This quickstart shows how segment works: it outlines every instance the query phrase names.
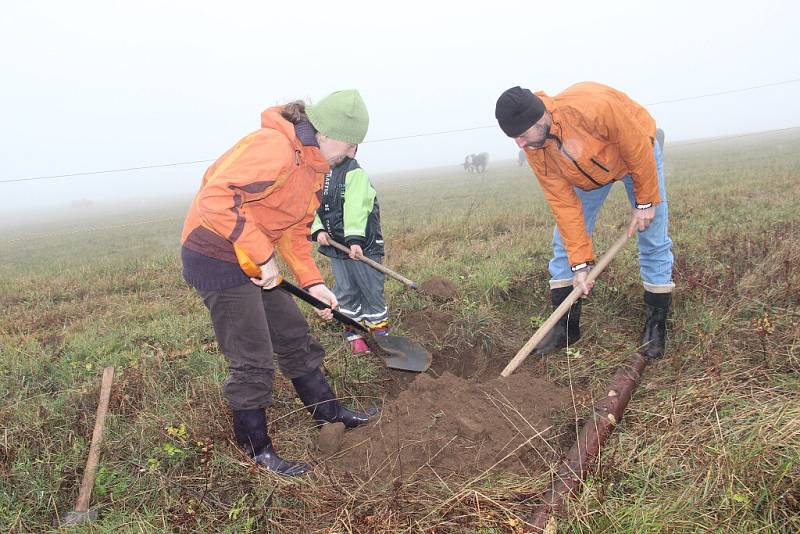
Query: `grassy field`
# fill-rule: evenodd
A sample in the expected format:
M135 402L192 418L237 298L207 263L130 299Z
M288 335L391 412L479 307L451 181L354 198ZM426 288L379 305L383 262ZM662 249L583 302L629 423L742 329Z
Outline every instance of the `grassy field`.
M219 392L226 365L215 344L206 309L181 279L178 240L185 206L166 205L116 216L84 214L80 220L4 231L0 239L0 526L2 532L48 531L53 517L73 506L92 429L101 368L113 364L117 371L105 443L93 499L101 508L101 519L85 531L344 532L524 532L525 518L548 479L523 480L498 474L454 485L360 486L315 473L300 480L280 480L250 466L231 442L229 415ZM693 144L666 145L666 163L677 282L667 357L649 367L623 421L604 449L601 468L557 523L561 532L799 532L800 524L800 133L796 131ZM447 337L435 342L456 351L479 347L493 370L507 361L549 314L546 267L553 221L529 168L499 162L483 175L466 174L457 167L376 179L388 248L386 263L418 281L440 275L459 283L459 301L437 304L387 281L391 314L401 332L405 314L438 308L455 316ZM574 349L525 365L557 383L577 383L599 394L614 370L636 348L644 313L635 246L630 243L602 276L584 309L584 337ZM385 372L372 360L356 360L347 353L335 326L312 323L329 354L326 366L339 395L384 399ZM284 456L309 458L315 432L287 380L277 378L273 436ZM608 199L595 232L596 249L604 250L626 226L628 214L622 185Z

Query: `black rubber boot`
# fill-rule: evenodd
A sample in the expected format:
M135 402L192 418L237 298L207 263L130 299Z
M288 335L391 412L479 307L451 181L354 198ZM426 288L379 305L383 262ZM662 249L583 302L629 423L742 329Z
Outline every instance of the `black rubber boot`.
M256 463L275 473L285 476L299 476L311 468L307 463L296 462L283 459L276 453L267 432L267 421L265 409L252 409L250 410L233 410L233 427L237 443Z
M580 330L581 298L571 305L570 309L556 324L538 345L534 350L534 354L544 356L552 353L576 342L580 339ZM573 286L551 289L551 299L554 309L561 305L566 298L573 291Z
M644 356L654 359L664 356L666 341L666 322L671 303L671 293L652 293L645 290L644 299L646 310L646 319L643 331L640 351Z
M346 428L354 428L367 422L369 418L377 414L378 410L373 407L364 412L350 410L342 406L335 396L321 370L318 369L306 375L291 380L300 398L314 419L320 423L329 423L342 422Z

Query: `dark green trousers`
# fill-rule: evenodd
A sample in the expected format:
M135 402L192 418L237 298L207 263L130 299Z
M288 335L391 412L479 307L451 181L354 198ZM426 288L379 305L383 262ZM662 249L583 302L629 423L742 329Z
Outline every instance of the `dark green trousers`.
M281 373L290 379L300 377L321 367L324 356L324 350L318 341L310 335L309 325L291 295L280 289L265 291L251 283L237 287L213 291L198 291L210 313L218 345L228 362L228 375L223 385L223 393L232 410L244 410L268 407L272 402L274 371L273 353Z

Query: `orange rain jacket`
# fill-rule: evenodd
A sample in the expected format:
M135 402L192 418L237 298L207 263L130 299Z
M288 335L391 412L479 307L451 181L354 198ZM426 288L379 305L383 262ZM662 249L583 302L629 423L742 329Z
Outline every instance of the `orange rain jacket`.
M554 97L549 97L541 92L535 94L542 99L548 112L552 114L553 123L544 147L539 149L525 149L528 161L535 173L554 216L572 266L594 260L591 240L585 229L581 202L573 187L585 190L596 189L631 174L637 204L642 205L659 203L658 179L653 148L656 126L654 120L646 110L623 93L607 86L592 82L584 82L573 85Z
M243 138L208 168L185 221L182 236L183 246L199 254L238 264L248 273L246 258L258 265L266 263L277 250L302 287L325 282L311 256L310 228L319 204L319 196L324 176L330 169L317 146L304 146L295 134L294 125L280 116L280 106L264 110L261 116L261 128Z

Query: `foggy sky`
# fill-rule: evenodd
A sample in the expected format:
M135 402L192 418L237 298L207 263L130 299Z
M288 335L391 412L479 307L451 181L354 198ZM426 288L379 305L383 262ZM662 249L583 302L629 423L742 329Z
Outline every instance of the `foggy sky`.
M0 180L214 158L259 125L259 112L273 104L299 98L317 99L334 90L357 87L367 103L371 121L367 140L494 124L494 104L501 91L516 84L553 95L575 82L591 80L615 86L643 104L800 78L799 3L787 1L663 2L487 2L470 5L463 2L218 2L4 1L0 21ZM742 93L648 107L671 141L800 126L800 82ZM208 164L172 168L0 185L0 207L4 218L16 211L45 214L46 207L85 197L98 202L147 197L191 196ZM363 145L357 158L368 173L459 164L467 152L488 151L494 160L515 158L518 149L496 128L461 133Z

